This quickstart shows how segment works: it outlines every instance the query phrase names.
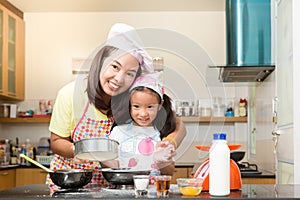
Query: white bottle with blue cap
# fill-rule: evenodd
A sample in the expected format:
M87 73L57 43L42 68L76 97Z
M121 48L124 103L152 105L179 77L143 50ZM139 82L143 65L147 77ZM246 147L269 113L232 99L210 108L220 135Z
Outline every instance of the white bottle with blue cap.
M226 135L225 133L215 133L213 136L213 143L210 149L209 154L209 191L210 195L215 196L226 196L230 194L230 150L227 144Z

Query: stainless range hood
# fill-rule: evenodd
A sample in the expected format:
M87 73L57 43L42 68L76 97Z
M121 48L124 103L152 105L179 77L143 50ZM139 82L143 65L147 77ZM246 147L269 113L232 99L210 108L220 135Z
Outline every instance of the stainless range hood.
M221 67L220 71L219 78L222 82L261 82L263 81L274 71L275 67L274 65L264 65L266 66L261 65L261 66L256 65L254 66L243 66L239 67L235 66L225 66Z
M270 0L226 0L226 54L227 64L223 66L214 66L220 68L219 75L220 82L260 82L265 80L267 76L273 72L275 68L275 65L271 63L271 4Z

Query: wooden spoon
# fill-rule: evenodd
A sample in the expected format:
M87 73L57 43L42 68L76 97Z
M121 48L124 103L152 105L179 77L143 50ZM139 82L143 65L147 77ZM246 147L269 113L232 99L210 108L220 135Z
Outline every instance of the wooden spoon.
M54 172L54 171L46 167L35 161L29 157L23 154L20 154L20 158L21 157L32 163L37 166L48 172L48 173L53 172Z

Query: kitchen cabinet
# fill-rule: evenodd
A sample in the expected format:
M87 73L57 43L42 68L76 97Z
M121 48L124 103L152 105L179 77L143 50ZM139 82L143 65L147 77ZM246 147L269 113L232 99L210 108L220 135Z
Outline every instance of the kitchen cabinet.
M16 186L20 186L30 184L45 184L46 180L47 172L39 168L17 168L16 171Z
M1 99L12 100L24 100L24 78L25 42L25 24L22 18L21 18L16 14L11 11L1 4L0 5L0 95Z
M174 173L171 180L171 184L177 184L176 179L179 178L186 178L190 177L193 169L193 166L188 167L184 166L176 166L175 169Z
M276 184L276 179L274 178L242 178L242 184Z
M11 188L15 187L15 183L16 177L15 169L9 169L5 170L1 170L0 173L0 190L8 189Z

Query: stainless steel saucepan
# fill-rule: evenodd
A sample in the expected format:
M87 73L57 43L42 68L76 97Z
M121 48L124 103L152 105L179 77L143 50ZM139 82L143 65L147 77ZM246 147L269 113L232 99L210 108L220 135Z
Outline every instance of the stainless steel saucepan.
M119 144L117 141L107 138L91 138L87 139L83 139L74 143L75 147L75 156L78 160L79 159L94 161L103 161L110 160L114 159L118 157L118 148Z

